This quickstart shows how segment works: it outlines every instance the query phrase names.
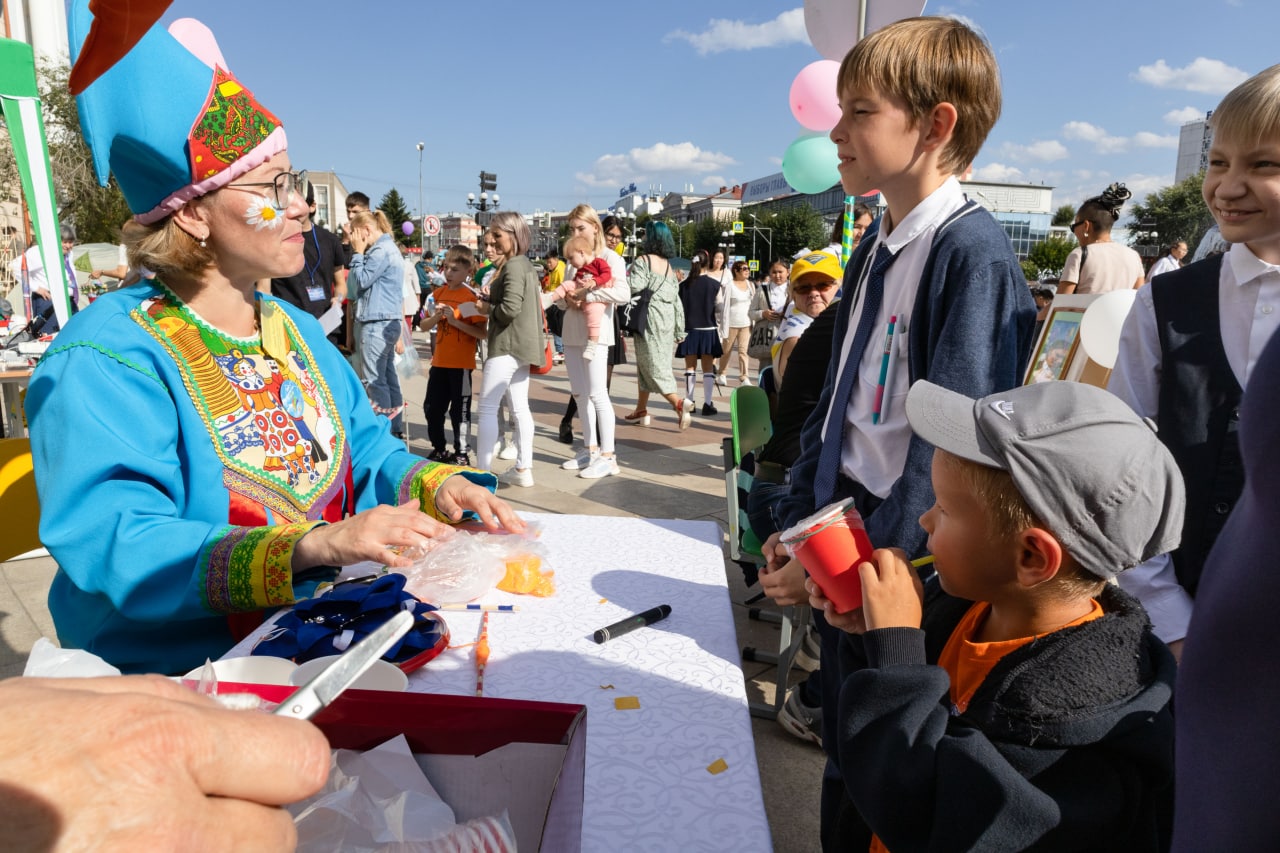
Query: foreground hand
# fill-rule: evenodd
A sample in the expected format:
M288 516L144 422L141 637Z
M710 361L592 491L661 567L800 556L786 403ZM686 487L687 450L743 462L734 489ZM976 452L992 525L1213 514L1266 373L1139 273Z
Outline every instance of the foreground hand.
M822 612L825 619L829 624L847 633L858 634L864 633L867 629L863 608L858 608L842 614L836 612L834 603L825 597L820 588L814 580L808 577L805 581L805 588L809 595L809 602L812 608Z
M526 529L526 524L506 501L496 496L487 489L470 481L466 477L454 475L446 479L436 492L435 503L437 511L455 521L460 521L465 510L473 510L488 530L504 529L518 534Z
M862 583L863 599L867 629L899 627L920 628L922 615L923 585L903 550L894 549L876 549L872 554L872 561L859 564L858 569Z
M780 533L775 532L768 537L761 547L761 551L767 562L766 567L769 571L776 571L781 569L792 557L780 543L781 537Z
M292 564L294 571L320 565L343 566L368 560L378 562L393 568L406 567L413 561L387 549L394 547L404 549L423 544L428 539L444 535L451 528L420 511L418 502L414 500L398 506L379 505L343 520L315 528L306 534L295 546Z
M86 679L13 678L0 683L0 706L6 723L0 730L0 821L8 850L293 850L296 842L293 820L277 806L313 795L327 779L331 751L323 735L311 723L269 715L225 710L188 689L155 675Z
M804 570L798 560L791 559L779 569L762 568L759 573L759 579L762 591L779 606L791 606L805 603L807 599Z

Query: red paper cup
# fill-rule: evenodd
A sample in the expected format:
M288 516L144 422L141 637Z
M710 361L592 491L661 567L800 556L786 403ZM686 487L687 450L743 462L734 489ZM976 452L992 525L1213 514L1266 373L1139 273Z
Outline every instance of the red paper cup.
M862 607L862 591L857 565L871 558L872 547L859 514L850 502L841 502L824 508L783 533L780 542L802 565L840 614Z

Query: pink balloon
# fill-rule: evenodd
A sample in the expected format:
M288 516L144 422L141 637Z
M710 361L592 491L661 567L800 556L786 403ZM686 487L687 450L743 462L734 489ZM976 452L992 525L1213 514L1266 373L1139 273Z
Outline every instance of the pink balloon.
M841 117L837 99L837 80L840 63L829 60L818 60L804 67L795 78L790 89L790 108L796 120L808 130L823 132L830 131Z
M413 234L415 229L415 224L411 221L406 221L401 224L402 231L405 236L409 236Z

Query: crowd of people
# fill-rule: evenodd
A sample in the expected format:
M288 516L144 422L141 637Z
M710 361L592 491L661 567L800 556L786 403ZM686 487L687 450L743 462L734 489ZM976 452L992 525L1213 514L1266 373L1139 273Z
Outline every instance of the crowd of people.
M387 218L354 192L341 238L314 225L306 180L292 169L283 123L225 70L164 101L129 91L138 126L85 122L90 147L104 153L136 216L123 229L129 264L153 275L73 316L34 373L26 401L41 508L40 537L59 565L48 602L62 644L92 651L126 672L179 673L226 651L273 607L293 603L355 561L403 565L400 549L426 542L463 518L518 532L525 524L495 489L534 485L530 376L554 365L547 312L553 307L582 448L561 466L591 480L619 473L610 377L631 343L641 383L630 423L648 424L651 394L667 400L682 430L691 424L700 377L705 418L736 352L739 384L769 383L776 399L775 438L759 452L747 516L763 541L760 586L779 603L812 605L819 667L787 700L783 724L824 749L820 840L825 850L1267 849L1279 835L1268 782L1280 740L1269 720L1280 682L1266 664L1270 527L1274 522L1271 377L1280 375L1273 305L1280 292L1280 65L1239 84L1218 106L1204 194L1226 250L1181 268L1186 242L1172 243L1164 269L1150 275L1109 234L1129 193L1118 184L1080 205L1071 228L1080 244L1060 278L1063 295L1139 288L1107 389L1070 381L1024 384L1039 309L1002 228L958 184L1000 114L1000 77L990 45L958 18L913 18L884 26L854 46L838 69L839 122L831 132L846 195L880 191L887 207L874 224L855 211L858 241L845 266L831 250L773 262L763 283L718 251L697 250L686 277L673 268L670 231L654 223L629 268L617 250L622 228L584 203L569 214L567 242L535 266L525 217L505 210L487 224L483 264L464 246L410 265L395 246ZM172 685L130 677L76 684L0 683L0 706L12 712L0 773L0 809L24 845L198 843L202 832L242 833L244 847L288 844L291 828L274 805L306 796L322 784L328 751L309 724L281 720L253 726ZM856 567L862 606L843 612L782 544L782 534L834 502L857 511L876 550ZM415 329L432 335L425 411L431 455L409 453L396 362ZM253 120L257 137L210 135L200 117L231 108ZM120 87L89 88L81 112L119 111ZM54 728L65 733L37 770L22 746ZM139 160L114 143L121 134L147 138L156 156ZM217 165L195 174L186 150L194 133ZM470 445L471 373L481 369L475 446ZM643 306L643 320L622 336L622 306ZM345 302L352 329L320 324ZM762 348L754 380L747 355L759 327ZM676 384L673 360L684 360L684 396ZM83 807L107 792L113 809ZM231 739L251 749L213 749Z

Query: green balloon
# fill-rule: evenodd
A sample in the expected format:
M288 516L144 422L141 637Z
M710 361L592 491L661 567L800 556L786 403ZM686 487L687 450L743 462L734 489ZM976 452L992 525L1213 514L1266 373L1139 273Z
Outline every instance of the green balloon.
M788 184L798 192L809 194L820 193L840 182L838 168L839 160L836 146L825 132L803 133L789 145L784 155L782 166L783 175Z

